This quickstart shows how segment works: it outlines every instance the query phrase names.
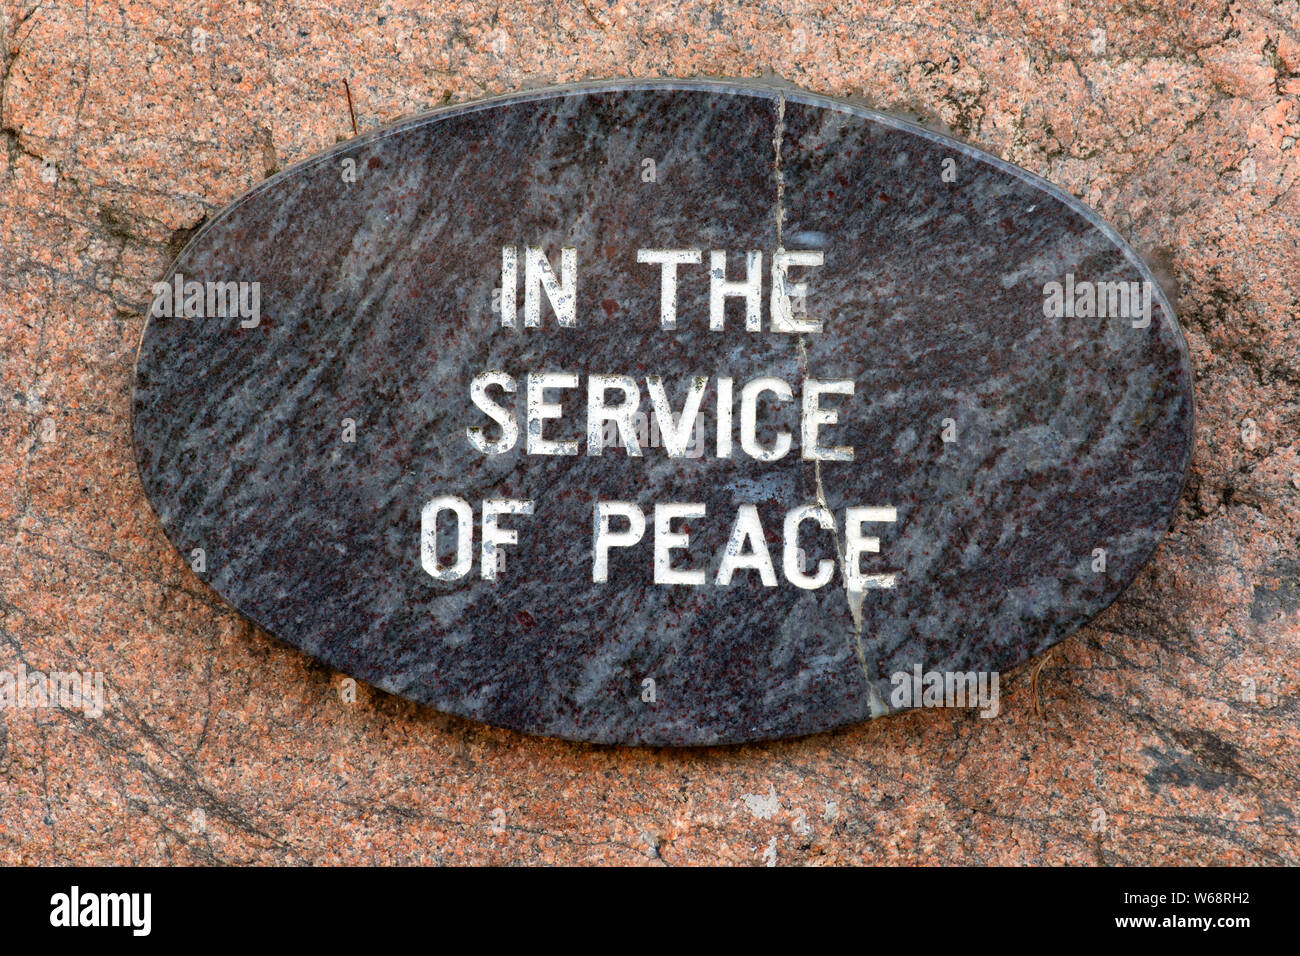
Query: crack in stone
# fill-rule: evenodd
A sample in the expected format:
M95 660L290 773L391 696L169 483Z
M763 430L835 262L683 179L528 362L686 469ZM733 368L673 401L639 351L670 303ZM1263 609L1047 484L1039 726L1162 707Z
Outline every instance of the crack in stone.
M847 558L838 533L838 528L833 522L831 530L838 564L850 613L854 622L853 638L854 650L868 691L872 716L876 717L888 712L888 708L880 696L870 675L863 645L863 624L862 607L865 596L865 590L850 588L846 564ZM778 93L773 141L774 156L776 248L778 254L784 251L783 236L786 212L785 207L785 183L782 162L782 149L785 127L786 93ZM817 506L831 512L824 486L820 460L812 459ZM807 380L809 373L809 359L803 332L796 334L803 378ZM774 291L773 302L788 312L790 307L788 297L776 296ZM793 320L788 313L785 317L788 326Z

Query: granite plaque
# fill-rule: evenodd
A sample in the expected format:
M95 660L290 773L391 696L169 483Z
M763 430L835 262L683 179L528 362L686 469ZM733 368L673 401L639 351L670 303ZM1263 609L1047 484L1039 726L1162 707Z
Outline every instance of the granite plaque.
M214 591L264 629L346 674L445 711L531 733L622 744L702 745L808 734L914 706L973 706L997 714L997 676L1066 637L1117 598L1155 548L1178 502L1193 439L1189 357L1172 309L1141 259L1089 209L1039 178L941 134L847 103L789 89L725 82L654 80L547 89L447 108L348 142L260 184L205 225L155 287L137 364L133 433L141 480L169 538Z

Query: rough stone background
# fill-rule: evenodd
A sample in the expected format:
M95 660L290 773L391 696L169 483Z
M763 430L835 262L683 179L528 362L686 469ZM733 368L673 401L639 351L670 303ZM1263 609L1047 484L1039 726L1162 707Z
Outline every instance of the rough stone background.
M0 709L0 863L616 862L621 863L1294 863L1299 861L1296 644L1300 634L1300 146L1300 7L1294 0L920 3L473 3L112 3L0 0L0 409L0 670L102 670L109 704L101 720L68 710ZM130 446L129 389L149 288L197 224L268 174L352 134L343 80L348 80L360 131L441 103L582 78L674 75L781 76L804 87L927 120L1041 175L1090 203L1156 265L1174 296L1196 366L1199 441L1175 528L1135 584L1092 625L1006 682L1000 718L931 710L798 741L702 751L621 750L532 739L451 718L362 687L354 704L340 699L340 677L247 624L206 589L167 543L137 483Z

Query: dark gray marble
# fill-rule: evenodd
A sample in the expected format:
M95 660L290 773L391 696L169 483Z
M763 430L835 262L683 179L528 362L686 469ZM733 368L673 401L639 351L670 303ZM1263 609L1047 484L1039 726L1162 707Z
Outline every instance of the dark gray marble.
M858 107L791 90L683 80L538 91L439 111L345 144L263 183L205 226L172 266L185 280L259 282L260 319L154 316L140 348L134 404L135 449L143 484L169 538L183 553L204 549L204 581L261 627L342 671L442 710L533 733L604 742L694 745L799 735L862 720L886 710L897 671L1005 671L1058 642L1113 601L1153 552L1177 504L1193 439L1189 359L1174 315L1139 258L1088 209L1036 177L947 138ZM671 459L662 447L558 457L478 453L464 430L488 421L469 401L470 379L493 368L518 378L514 407L523 413L528 372L574 371L583 387L563 392L565 419L547 423L547 438L584 440L586 375L631 374L649 408L645 376L662 375L679 410L689 376L707 376L705 455ZM821 590L798 590L781 574L782 515L819 499L817 467L800 457L797 402L803 378L853 379L854 396L824 401L841 412L822 443L854 447L853 462L821 462L821 494L839 519L847 506L894 506L897 522L873 526L881 551L862 557L863 573L896 575L893 589L866 589L857 621L840 572ZM502 519L519 537L497 582L471 575L438 582L420 565L421 506L437 495L459 495L477 508L486 497L533 499L535 514ZM653 584L654 503L704 502L676 564L716 571L739 504L757 504L775 565L777 587L741 570L729 587ZM545 247L558 270L561 246L578 250L576 327L560 329L548 307L540 329L502 329L493 308L503 245ZM794 450L777 462L756 461L740 453L738 409L732 458L715 457L715 381L767 375L792 383L796 404L761 406L759 440L794 431ZM1151 320L1044 315L1045 284L1152 281ZM708 250L729 249L728 277L743 272L742 249L764 252L762 332L748 332L733 302L724 332L710 331ZM807 309L825 331L801 336L769 331L767 266L776 247L823 250L824 265L791 272L808 283ZM592 508L596 500L635 501L648 515L644 541L612 554L609 583L592 582ZM660 269L635 261L639 248L701 248L705 264L680 267L676 331L659 328ZM836 555L833 536L804 526L808 566ZM657 182L643 182L644 159L654 159Z

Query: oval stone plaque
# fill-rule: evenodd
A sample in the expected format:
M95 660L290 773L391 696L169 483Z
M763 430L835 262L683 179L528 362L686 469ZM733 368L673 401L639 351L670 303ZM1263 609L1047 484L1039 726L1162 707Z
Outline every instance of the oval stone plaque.
M1172 517L1190 456L1193 399L1187 351L1171 308L1142 261L1089 209L1037 177L944 136L853 105L797 91L733 83L664 80L556 88L448 108L346 143L262 183L204 226L156 287L139 354L134 401L135 450L144 486L169 538L221 597L266 630L343 672L442 710L522 731L596 742L697 745L807 734L912 706L974 706L997 713L997 675L1058 642L1113 601L1151 554Z

